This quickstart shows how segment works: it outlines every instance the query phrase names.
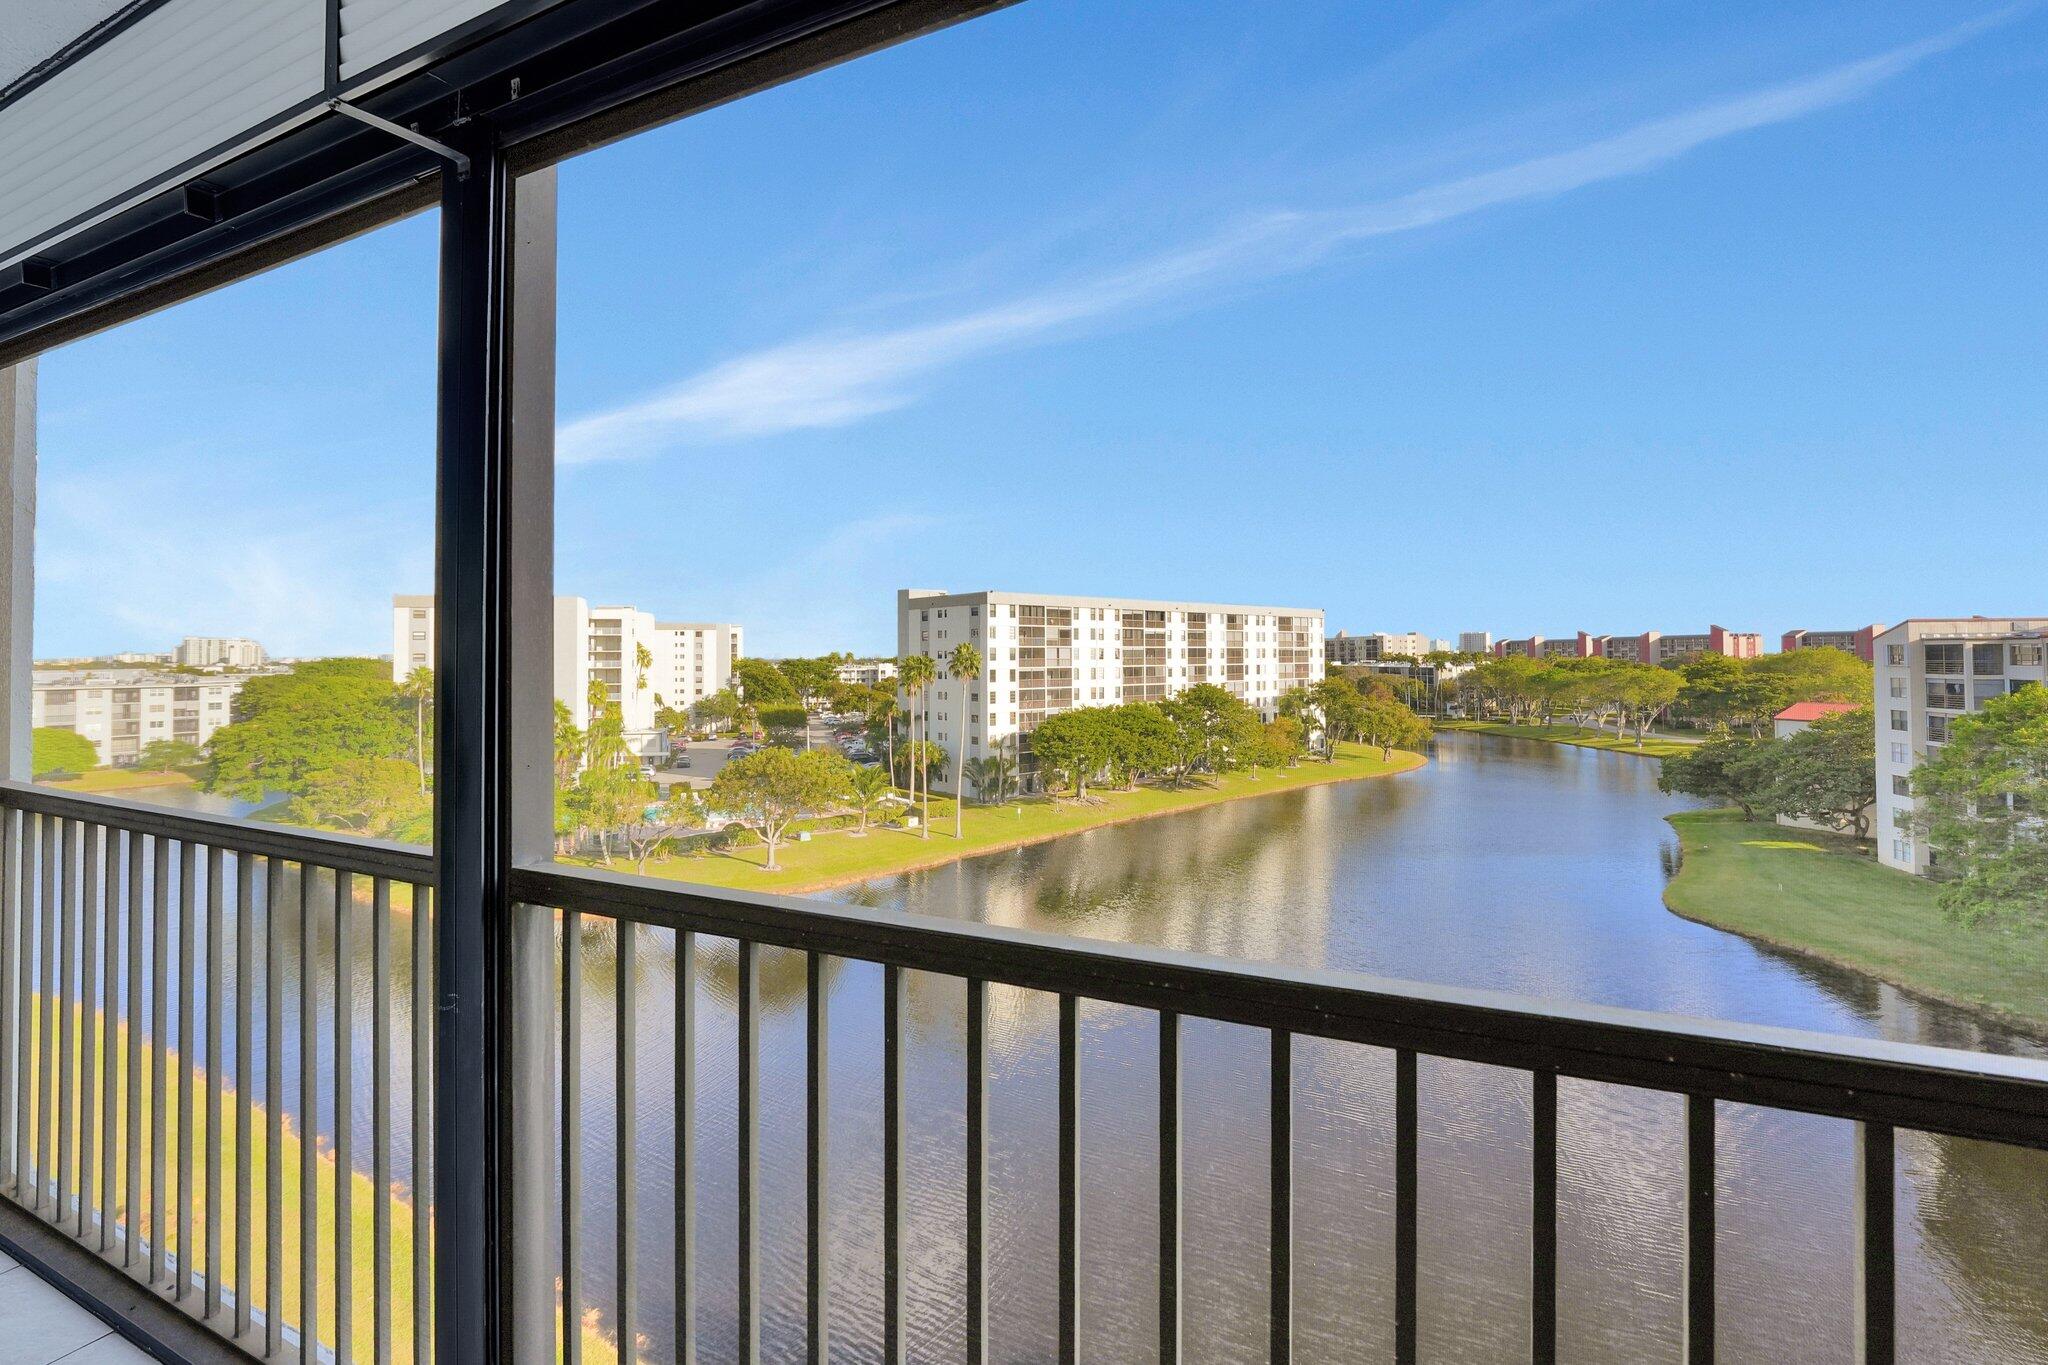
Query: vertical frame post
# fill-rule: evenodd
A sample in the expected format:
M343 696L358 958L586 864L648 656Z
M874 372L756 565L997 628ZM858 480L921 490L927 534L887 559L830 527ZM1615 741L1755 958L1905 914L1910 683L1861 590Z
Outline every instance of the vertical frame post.
M34 539L37 459L36 426L37 361L32 358L0 369L0 686L4 686L4 709L0 709L0 778L26 781L32 777L31 760Z

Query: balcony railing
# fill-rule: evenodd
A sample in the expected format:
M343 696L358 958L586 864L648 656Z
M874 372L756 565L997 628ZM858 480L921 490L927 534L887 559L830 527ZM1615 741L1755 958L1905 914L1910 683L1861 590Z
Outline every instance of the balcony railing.
M1084 1359L1080 1095L1083 1004L1148 1010L1157 1028L1157 1284L1159 1357L1178 1360L1186 1335L1182 1040L1186 1020L1212 1020L1264 1031L1270 1093L1264 1337L1274 1361L1295 1349L1295 1061L1300 1039L1323 1039L1392 1053L1393 1277L1386 1313L1398 1361L1418 1356L1419 1057L1447 1058L1530 1074L1529 1108L1529 1164L1529 1354L1555 1359L1558 1297L1558 1079L1572 1077L1683 1096L1683 1337L1688 1359L1710 1360L1715 1335L1717 1102L1834 1116L1857 1123L1855 1193L1840 1215L1856 1237L1855 1325L1860 1360L1890 1360L1894 1341L1894 1130L1900 1128L2048 1149L2048 1064L1240 962L771 895L699 889L597 871L541 864L513 870L511 893L542 945L544 1007L525 1021L515 1074L546 1080L512 1100L522 1150L549 1154L516 1167L506 1205L542 1211L544 1261L513 1284L564 1358L577 1361L591 1314L615 1343L668 1335L677 1358L759 1358L764 1328L762 949L795 951L803 961L803 1330L809 1359L828 1359L834 1298L827 1088L832 1044L830 977L847 961L881 966L879 1275L884 1359L906 1356L909 1282L936 1262L908 1233L913 1200L964 1199L957 1288L969 1361L990 1360L989 1305L1004 1294L990 1259L991 988L1041 993L1056 1018L1057 1240L1049 1269L1060 1359ZM428 1053L431 862L421 851L179 813L0 784L0 1194L88 1255L119 1268L172 1308L255 1356L422 1359L430 1322L431 1166L426 1157L435 1076ZM909 985L923 975L957 980L965 1044L960 1189L933 1191L933 1168L910 1162ZM700 1078L731 1075L736 1299L708 1333L697 1232ZM585 1076L585 978L597 952L613 954L609 1075ZM655 1322L637 1250L648 1237L675 1245L674 1276ZM650 1123L666 1128L674 1178L642 1192L635 1143ZM601 1204L586 1197L585 1125L610 1134ZM727 1057L707 1060L699 996L717 1003ZM666 999L652 974L635 968L642 952L674 964ZM712 949L731 986L699 992ZM372 1063L365 1092L353 1058L365 1046Z

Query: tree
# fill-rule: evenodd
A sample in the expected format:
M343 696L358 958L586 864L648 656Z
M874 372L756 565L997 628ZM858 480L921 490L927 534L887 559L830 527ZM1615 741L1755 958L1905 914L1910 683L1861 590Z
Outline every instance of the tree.
M1233 740L1242 736L1245 717L1257 718L1246 703L1226 690L1213 684L1196 684L1158 704L1175 729L1169 771L1176 788L1195 770L1220 771Z
M1680 694L1682 682L1678 675L1670 671L1644 664L1623 664L1613 684L1613 694L1617 710L1617 733L1624 732L1632 714L1637 724L1636 742L1638 750L1642 748L1655 717L1673 703Z
M896 771L895 750L895 735L896 723L902 709L894 690L871 689L863 715L870 741L879 739L884 746L886 756L885 769L892 774Z
M1779 706L1773 704L1774 692L1767 679L1756 676L1749 663L1717 654L1701 654L1687 660L1676 667L1682 681L1679 702L1688 714L1718 724L1748 729L1753 736L1762 736Z
M892 790L891 776L881 768L852 765L846 776L846 798L859 814L860 823L854 837L863 837L867 834L871 814L886 801Z
M1398 702L1376 699L1362 702L1356 733L1365 742L1379 747L1383 760L1389 760L1394 748L1419 749L1430 739L1431 724Z
M1295 718L1282 716L1261 726L1260 743L1256 751L1256 766L1275 767L1293 766L1305 749L1305 737L1301 723Z
M715 730L737 721L747 705L733 688L728 687L700 700L691 707L690 713L692 720Z
M1105 709L1103 714L1104 738L1106 742L1106 767L1112 778L1130 787L1141 777L1166 771L1172 766L1176 752L1174 724L1159 705L1146 702L1133 702Z
M834 661L829 657L819 658L792 658L778 661L776 667L788 682L796 700L808 711L814 708L817 702L837 681Z
M1759 657L1744 665L1749 679L1757 691L1758 705L1773 714L1792 704L1805 701L1868 703L1873 695L1873 668L1852 653L1832 648L1806 648Z
M232 722L215 732L208 744L209 768L203 782L207 789L247 800L261 799L267 792L299 793L309 774L329 769L349 758L392 758L410 761L415 741L385 662L377 659L324 659L298 664L288 673L251 677L235 698Z
M739 693L747 703L756 706L766 703L798 701L798 694L786 675L772 663L763 659L743 657L732 662L732 674Z
M623 833L659 795L655 785L640 776L638 764L625 738L622 705L611 700L605 683L593 677L586 692L590 721L584 733L584 751L574 793L574 808L598 835L602 859L608 867L612 861L611 840L614 833Z
M802 706L792 702L779 702L762 705L754 709L758 723L775 737L776 741L792 747L808 747L808 732L809 716ZM802 744L797 743L795 737L804 736Z
M970 689L979 684L984 661L981 652L971 643L963 641L952 650L946 662L948 671L960 693L959 714L961 721L955 745L955 838L963 838L963 819L966 796L964 785L964 754L967 743L967 712Z
M767 851L764 871L779 871L777 852L795 821L823 810L847 789L849 764L843 757L826 750L799 753L771 747L723 765L708 791L711 804L761 835Z
M140 749L135 766L139 771L168 772L194 767L203 761L204 752L199 745L187 741L174 739L152 741Z
M937 675L936 661L926 654L913 654L898 661L898 681L908 701L911 747L928 760L928 750L918 749L919 722L922 705ZM920 836L929 839L929 767L926 765ZM911 798L917 799L917 777L920 764L913 759L911 766ZM924 730L929 731L929 717L925 716Z
M1913 775L1913 791L1918 803L1913 827L1937 857L1942 883L1938 901L1947 913L1966 924L2006 920L2038 931L2048 924L2048 802L2048 687L2033 685L1983 703L1979 711L1952 719L1949 742L1930 751Z
M366 837L388 838L430 811L429 799L418 789L412 763L398 758L358 757L342 759L329 767L309 774L285 808L286 818L293 823L342 830Z
M98 765L97 750L91 741L69 729L60 727L36 727L31 731L32 775L36 779L82 773Z
M1765 802L1778 813L1849 830L1856 838L1868 837L1870 811L1875 798L1875 714L1868 706L1824 718L1777 742L1769 765L1771 781L1765 792Z
M435 684L433 669L418 665L410 671L398 688L398 695L412 705L414 716L414 760L417 771L419 790L424 794L428 788L428 767L427 746L429 729L428 722L434 700Z
M638 873L645 875L647 862L663 846L685 831L702 827L707 820L701 799L683 784L675 784L650 805L642 808L638 818L627 822L623 827L625 841ZM642 786L653 787L657 784L643 782Z
M1765 805L1775 776L1773 768L1777 742L1744 735L1732 735L1725 730L1686 751L1661 760L1657 783L1663 792L1690 795L1739 807L1746 819L1756 819L1758 808Z
M1046 716L1030 734L1031 750L1044 771L1063 775L1072 787L1072 794L1076 800L1085 798L1087 783L1109 764L1111 753L1111 742L1103 708L1079 708Z

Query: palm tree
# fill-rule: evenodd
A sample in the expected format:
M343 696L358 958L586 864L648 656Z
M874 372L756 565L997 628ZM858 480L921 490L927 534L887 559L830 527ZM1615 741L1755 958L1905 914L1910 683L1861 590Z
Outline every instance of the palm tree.
M917 746L918 724L922 708L920 704L937 674L936 661L928 655L914 654L899 661L899 684L910 702L909 717L913 755L922 755ZM920 836L929 839L929 775L927 771L924 786L924 801L920 823ZM914 801L917 795L917 764L913 762L910 773L911 795ZM927 732L930 726L925 716Z
M413 702L415 707L415 755L420 790L423 795L427 790L427 776L425 752L425 717L427 708L433 701L435 690L434 674L431 668L420 666L412 669L398 688L400 696Z
M984 661L981 653L973 644L963 641L954 648L947 660L948 671L960 689L959 715L961 719L960 730L955 743L955 840L964 838L962 826L965 800L964 777L964 756L967 740L967 704L970 684L978 684Z
M868 831L870 813L886 799L893 786L893 777L883 769L856 765L847 777L848 799L860 814L860 825L855 837L864 836Z
M1011 739L1001 740L987 759L983 760L983 778L978 785L985 797L989 789L993 788L995 801L1001 801L1018 776L1018 767L1009 750Z

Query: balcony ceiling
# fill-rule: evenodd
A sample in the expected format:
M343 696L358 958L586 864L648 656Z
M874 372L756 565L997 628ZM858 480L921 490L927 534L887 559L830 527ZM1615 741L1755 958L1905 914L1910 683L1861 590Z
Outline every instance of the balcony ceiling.
M0 24L0 90L16 79L127 6L132 0L7 0L5 24Z

